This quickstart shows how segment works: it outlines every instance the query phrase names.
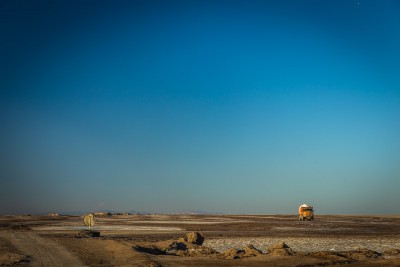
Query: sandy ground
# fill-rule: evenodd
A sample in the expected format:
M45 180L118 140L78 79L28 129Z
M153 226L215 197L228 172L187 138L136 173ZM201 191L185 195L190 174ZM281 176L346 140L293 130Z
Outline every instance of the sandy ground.
M295 215L139 215L96 217L95 230L100 231L101 236L94 238L80 238L77 233L84 228L82 218L77 216L0 216L0 265L27 266L300 266L400 266L400 216L316 216L315 222L298 222ZM137 250L138 247L152 248L161 241L169 242L183 236L190 231L201 231L205 237L204 247L212 248L219 253L211 255L178 256L155 252L151 250ZM226 259L221 256L223 252L231 248L241 248L250 243L263 252L262 255L237 259ZM294 255L286 256L277 256L266 254L268 246L283 240L291 249Z

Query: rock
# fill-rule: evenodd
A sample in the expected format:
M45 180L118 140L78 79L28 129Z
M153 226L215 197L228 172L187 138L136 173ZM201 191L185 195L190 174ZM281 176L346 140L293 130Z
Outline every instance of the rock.
M174 240L167 240L158 242L154 244L154 248L156 248L158 254L162 253L171 255L186 256L195 256L208 255L219 254L217 251L211 248L202 246L204 241L204 237L201 233L197 232L186 233L185 237ZM153 254L154 249L150 250L142 246L142 251L148 253Z
M191 244L189 244L188 249L188 256L198 256L211 255L218 254L218 252L217 251L213 249L208 247Z
M75 237L82 237L86 238L91 237L100 237L100 233L99 231L89 230L82 230L80 231L79 231L77 236Z
M183 254L185 254L181 252L187 250L187 247L185 243L177 242L173 242L169 244L168 247L165 248L165 252L168 254L178 255Z
M204 241L204 235L198 232L190 232L192 233L187 233L185 238L184 239L186 242L198 245L202 245Z
M277 242L279 243L273 244L267 247L267 251L270 250L276 249L280 249L289 248L289 246L282 241Z
M245 253L245 251L243 250L232 248L227 250L221 254L221 257L227 259L238 259L242 258Z
M288 256L293 255L293 253L291 249L276 249L272 251L268 254L275 256Z
M287 245L282 241L279 242L271 245L267 247L266 252L267 250L267 254L273 255L276 256L286 256L293 255L293 252L288 245Z
M263 252L255 248L252 244L247 244L249 245L246 245L243 249L245 252L244 256L248 257L257 256L261 255L262 253Z
M178 238L177 241L178 242L185 243L188 241L184 239L186 238L180 237L182 238Z
M183 240L183 238L181 238L176 241L171 240L162 241L157 243L151 251L147 248L140 249L144 252L152 254L161 254L161 253L165 254L183 256L194 256L209 255L218 254L218 252L211 248L193 244ZM155 247L158 253L152 253Z
M372 250L366 249L361 249L359 250L347 252L343 252L342 254L351 259L359 261L363 261L368 259L372 259L381 258L382 256L382 254L378 252Z

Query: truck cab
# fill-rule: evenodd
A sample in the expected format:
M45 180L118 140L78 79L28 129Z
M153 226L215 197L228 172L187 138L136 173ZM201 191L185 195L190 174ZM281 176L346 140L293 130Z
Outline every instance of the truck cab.
M314 219L314 211L313 207L305 204L304 204L299 207L299 220L302 221L306 220L313 221Z

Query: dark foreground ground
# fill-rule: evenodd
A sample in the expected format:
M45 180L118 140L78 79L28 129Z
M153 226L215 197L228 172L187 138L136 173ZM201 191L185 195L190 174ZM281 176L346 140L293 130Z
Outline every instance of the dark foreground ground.
M0 216L0 265L25 266L300 266L400 266L400 216L316 216L315 222L298 222L296 216L286 215L128 215L124 216L96 217L95 230L100 231L100 237L81 237L78 233L84 229L82 218L75 216ZM205 240L202 246L188 245L183 248L176 241L187 233L194 231L198 231L204 234ZM267 247L282 241L290 248L282 249L283 253L273 253ZM254 254L244 253L240 250L250 244L261 252Z

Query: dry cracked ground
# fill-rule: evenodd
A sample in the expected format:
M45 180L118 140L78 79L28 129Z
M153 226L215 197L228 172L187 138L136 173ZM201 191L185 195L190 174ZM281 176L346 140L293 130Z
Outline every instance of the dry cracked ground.
M314 222L298 222L295 215L117 215L96 217L96 224L93 230L101 232L99 237L92 237L85 235L82 218L78 216L0 216L0 266L6 266L300 266L400 266L400 216L331 216L325 215L317 216Z

